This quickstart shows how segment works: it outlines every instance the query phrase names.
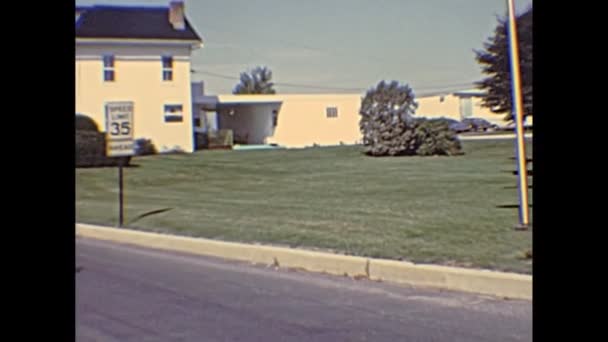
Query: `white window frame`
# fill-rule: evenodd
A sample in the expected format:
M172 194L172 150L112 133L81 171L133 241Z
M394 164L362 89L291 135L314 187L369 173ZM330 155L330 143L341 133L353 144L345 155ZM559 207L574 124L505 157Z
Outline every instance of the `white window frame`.
M181 123L184 121L183 114L183 105L179 104L165 104L163 107L164 118L164 122L167 123Z
M103 81L106 82L115 82L116 80L116 73L115 68L116 60L114 55L110 54L105 54L107 55L103 55L102 59L103 67ZM111 79L107 79L106 75L107 71L111 73ZM109 66L106 62L108 61L112 62Z
M161 63L162 71L161 76L163 81L165 82L169 82L173 81L173 68L174 58L171 56L162 56L161 59ZM169 62L168 66L164 64L167 60ZM168 78L165 77L165 75L168 75Z

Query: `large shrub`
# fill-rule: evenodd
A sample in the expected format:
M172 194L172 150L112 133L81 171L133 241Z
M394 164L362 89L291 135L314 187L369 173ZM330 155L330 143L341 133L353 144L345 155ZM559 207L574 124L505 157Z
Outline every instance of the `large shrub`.
M76 167L97 166L102 166L105 157L103 133L94 131L80 130L76 130L75 141L76 152L75 157Z
M88 131L99 132L98 126L97 125L93 119L85 115L80 114L76 114L75 117L75 127L76 131Z
M460 142L455 132L450 129L446 120L438 119L431 119L419 118L414 120L414 124L412 129L413 133L412 144L415 150L415 154L423 156L438 155L459 155L463 153Z
M107 157L105 149L106 145L105 134L98 131L97 126L93 120L87 116L76 114L75 146L75 161L76 167L92 167L115 166L122 165L126 166L130 163L131 157Z
M137 139L134 141L135 149L135 154L141 156L149 155L153 155L158 153L158 151L156 147L152 141L150 139L140 138L141 139Z
M456 135L449 127L447 120L443 119L413 118L417 104L411 88L407 85L402 85L395 81L388 83L382 81L376 87L369 90L363 99L360 112L361 116L360 125L366 154L376 156L419 155L425 156L434 155L457 155L462 153L460 143Z

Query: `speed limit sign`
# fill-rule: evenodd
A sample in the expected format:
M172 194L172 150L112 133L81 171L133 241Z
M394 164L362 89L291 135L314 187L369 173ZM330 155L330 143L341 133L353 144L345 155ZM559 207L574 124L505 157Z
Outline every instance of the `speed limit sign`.
M106 103L106 155L109 157L119 157L130 156L134 154L133 129L133 102L113 102L111 103Z

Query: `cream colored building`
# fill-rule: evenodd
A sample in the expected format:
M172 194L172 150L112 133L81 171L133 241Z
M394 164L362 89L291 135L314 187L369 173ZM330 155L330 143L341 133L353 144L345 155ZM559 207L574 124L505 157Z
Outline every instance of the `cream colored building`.
M459 121L468 118L481 118L499 126L505 126L507 123L503 120L504 116L492 113L489 108L482 107L482 99L484 94L477 90L466 90L457 92L428 96L422 96L417 98L418 106L415 116L433 118L444 117L454 119Z
M194 151L190 66L191 53L202 46L202 40L185 17L183 2L173 0L167 8L107 6L78 7L76 11L75 71L76 79L76 113L87 115L96 121L101 130L105 130L105 106L107 102L130 101L134 103L134 124L133 131L135 138L149 138L160 151L178 148L187 152Z
M225 95L209 96L203 94L202 85L194 84L193 103L195 122L195 131L202 132L206 130L205 125L210 121L214 121L214 129L233 129L236 143L249 144L274 144L286 147L304 147L318 145L324 146L361 143L362 137L359 127L359 112L363 94L288 94L266 95ZM498 115L481 106L482 93L475 91L460 91L443 95L423 96L416 99L419 105L414 116L433 118L444 117L459 120L466 118L481 118L502 127L506 125L502 115ZM197 118L207 118L202 121Z
M359 142L362 138L359 127L361 98L361 94L289 94L280 96L283 100L276 127L273 137L268 138L270 143L276 143L280 145L300 147L304 146L319 145L325 146L329 145L352 144Z
M207 96L199 93L193 96L195 111L195 120L199 125L195 126L195 130L204 131L205 120L197 120L197 118L208 117L206 113L211 113L215 118L215 129L229 129L233 130L236 143L255 144L274 144L286 147L304 147L316 145L325 146L358 143L361 139L361 134L359 130L359 110L361 102L361 94L292 94L270 95L227 95Z

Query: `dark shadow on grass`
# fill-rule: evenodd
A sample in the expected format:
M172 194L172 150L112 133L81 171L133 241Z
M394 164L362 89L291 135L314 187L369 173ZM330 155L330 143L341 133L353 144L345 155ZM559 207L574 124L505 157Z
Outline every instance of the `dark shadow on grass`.
M515 171L509 170L502 170L502 172L506 173L510 173L516 176L518 175L518 171L516 169ZM533 176L533 170L527 170L527 175L529 176Z
M519 186L506 186L504 187L502 188L504 189L519 189ZM528 189L533 189L533 186L529 184L528 187Z
M118 166L116 165L97 165L95 166L76 166L76 169L107 169L118 168ZM142 167L138 164L131 164L123 166L123 168L129 169L132 168L137 168Z
M529 162L533 162L533 159L531 158L526 158L526 162L531 163ZM514 157L510 157L509 160L516 160L518 159Z
M145 217L147 217L153 215L158 214L172 210L174 208L162 208L164 209L159 209L148 212L147 212L136 217L128 223L131 224Z
M497 205L496 208L507 209L518 209L520 207L519 204L510 204L508 205ZM529 207L531 208L534 206L531 204L529 204Z

